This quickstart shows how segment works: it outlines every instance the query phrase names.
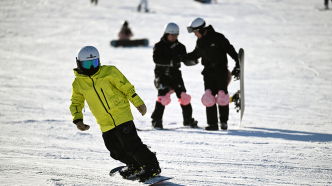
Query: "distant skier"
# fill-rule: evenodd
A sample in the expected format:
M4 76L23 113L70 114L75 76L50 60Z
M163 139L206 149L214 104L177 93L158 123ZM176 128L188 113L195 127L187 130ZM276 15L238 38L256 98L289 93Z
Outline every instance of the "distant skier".
M114 66L101 66L99 52L94 46L85 46L79 50L76 60L77 68L73 70L76 77L72 84L72 93L70 109L74 122L79 130L84 131L90 129L89 125L84 124L82 111L85 101L87 102L91 111L100 127L106 148L110 151L110 155L113 159L118 160L126 164L127 168L121 171L120 174L124 179L137 173L136 177L141 181L145 181L157 175L161 172L158 161L155 154L150 151L142 142L137 133L130 107L129 101L134 105L143 116L146 112L146 107L142 99L136 93L134 87L118 69Z
M126 21L124 21L122 25L121 29L118 34L119 40L130 40L130 39L133 35L132 31L131 30L128 25L129 23Z
M143 4L144 4L144 8L145 12L149 12L148 5L148 0L141 0L138 6L137 11L140 12Z
M96 6L98 4L98 0L91 0L91 3L95 3Z
M192 107L190 103L191 98L190 95L186 94L186 91L182 77L181 71L179 69L181 66L182 56L185 56L187 52L185 46L177 40L179 33L179 28L177 24L173 23L167 23L164 28L164 34L159 42L155 44L153 51L153 59L156 65L155 68L155 85L158 90L158 99L156 102L155 109L152 114L152 126L155 128L163 128L162 120L165 107L167 105L171 102L170 97L171 91L175 91L176 95L179 99L180 104L183 112L183 125L193 127L197 127L197 121L192 118Z
M189 33L194 32L197 37L196 48L192 52L187 55L188 59L195 59L202 58L202 64L204 67L202 74L204 78L205 93L202 98L202 102L206 107L207 122L208 126L204 129L209 130L218 130L218 116L216 102L219 106L219 118L221 125L221 129L225 130L228 128L229 106L230 99L227 88L231 78L231 76L228 67L227 53L235 60L236 64L231 74L238 77L240 70L239 66L238 55L234 48L223 34L216 32L210 24L207 28L204 19L198 18L190 22L187 28Z
M324 0L325 9L329 9L329 0ZM331 0L331 1L332 1L332 0Z

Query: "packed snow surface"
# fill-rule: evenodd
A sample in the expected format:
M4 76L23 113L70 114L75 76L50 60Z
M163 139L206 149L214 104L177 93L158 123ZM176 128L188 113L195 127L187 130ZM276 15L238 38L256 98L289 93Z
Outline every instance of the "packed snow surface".
M328 185L332 184L332 35L332 11L320 11L324 1L308 0L220 0L211 4L203 4L190 0L149 0L149 7L154 13L139 13L135 11L140 0L100 1L96 6L85 0L56 0L0 0L0 7L0 96L0 185L134 185L138 183L124 181L118 176L112 178L107 175L111 169L122 164L112 159L104 145L99 128L87 105L84 114L84 121L91 126L90 131L80 132L73 123L69 109L71 93L71 84L74 78L75 59L77 52L82 46L91 45L99 49L102 65L115 65L125 74L147 106L149 112L143 117L132 105L132 110L137 128L146 129L151 127L151 115L158 95L153 83L154 76L153 45L160 40L165 23L174 22L180 26L179 39L191 53L195 46L196 37L186 32L186 25L199 16L228 38L237 51L242 47L245 51L245 72L246 108L241 127L238 127L239 115L230 104L229 131L204 131L206 124L205 108L200 101L204 91L201 63L191 67L181 66L187 93L192 96L193 116L198 121L199 129L181 128L176 130L138 131L139 137L156 153L162 168L162 175L175 178L158 185ZM114 48L109 45L110 40L116 39L122 20L127 20L134 33L134 38L149 38L149 47ZM164 128L180 128L183 121L181 110L174 93L171 104L165 108ZM238 90L240 81L234 81L228 86L231 94ZM229 68L233 70L234 62L229 56Z

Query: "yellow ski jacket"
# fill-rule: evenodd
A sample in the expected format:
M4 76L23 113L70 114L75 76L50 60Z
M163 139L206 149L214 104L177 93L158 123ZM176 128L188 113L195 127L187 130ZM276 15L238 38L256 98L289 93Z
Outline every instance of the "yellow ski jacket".
M94 75L90 76L78 73L77 69L74 69L74 73L76 77L72 85L72 93L70 109L75 124L78 120L83 120L83 115L82 110L84 107L84 101L86 100L92 113L95 117L97 122L100 126L101 131L104 132L108 131L125 122L133 120L133 117L131 112L129 100L136 107L144 104L143 100L135 93L135 88L115 66L109 66L103 65Z

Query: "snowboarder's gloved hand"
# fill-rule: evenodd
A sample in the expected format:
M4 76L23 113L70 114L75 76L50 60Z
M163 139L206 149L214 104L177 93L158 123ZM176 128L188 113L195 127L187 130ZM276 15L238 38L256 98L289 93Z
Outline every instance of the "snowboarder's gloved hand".
M78 121L76 124L78 129L82 131L85 131L89 129L91 127L88 125L86 125L82 122L84 121Z
M239 79L240 77L240 67L239 66L235 66L232 71L233 72L231 72L235 79Z
M146 114L147 110L146 105L144 104L137 107L138 110L141 114L143 116Z

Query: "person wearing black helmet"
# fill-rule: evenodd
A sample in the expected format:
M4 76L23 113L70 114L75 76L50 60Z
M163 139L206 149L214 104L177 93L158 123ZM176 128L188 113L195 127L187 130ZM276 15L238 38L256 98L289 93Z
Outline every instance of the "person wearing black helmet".
M236 63L231 75L239 76L239 61L237 52L224 35L215 31L211 25L207 26L204 20L200 18L198 18L190 22L187 29L189 33L194 33L197 37L196 47L192 52L187 55L187 59L195 59L202 58L201 62L204 67L202 74L204 79L205 93L202 98L202 102L206 107L207 125L206 130L218 130L218 115L216 102L218 104L219 114L219 118L221 125L221 129L225 130L229 127L227 123L229 115L229 96L227 87L231 79L230 73L228 69L228 65L227 54L231 56Z
M155 44L153 51L153 58L155 65L155 85L158 91L158 99L156 102L155 109L152 114L152 126L155 128L163 128L162 119L165 107L165 106L169 104L171 100L170 97L171 93L175 92L179 100L183 113L183 126L197 127L197 121L192 118L192 114L191 97L186 93L186 89L183 81L181 72L179 69L181 66L181 61L184 62L183 57L187 53L184 45L178 41L179 29L178 25L174 23L167 23L164 28L164 34L160 41Z

